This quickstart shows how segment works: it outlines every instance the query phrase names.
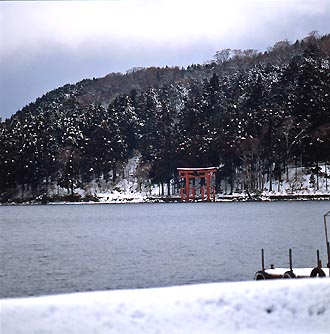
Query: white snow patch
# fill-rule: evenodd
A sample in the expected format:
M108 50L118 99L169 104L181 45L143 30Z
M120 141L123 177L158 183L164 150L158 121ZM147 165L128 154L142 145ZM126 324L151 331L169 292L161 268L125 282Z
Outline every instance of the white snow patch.
M281 280L227 283L220 283L164 288L81 293L43 297L0 300L3 333L17 334L22 333L71 333L150 334L173 334L244 333L255 334L312 333L329 334L330 304L330 278L318 279Z

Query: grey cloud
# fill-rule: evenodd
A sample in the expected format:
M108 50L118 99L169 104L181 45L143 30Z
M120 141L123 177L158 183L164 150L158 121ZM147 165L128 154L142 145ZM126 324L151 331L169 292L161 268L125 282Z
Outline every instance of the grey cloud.
M183 50L177 49L169 50L165 44L156 48L152 46L129 44L123 49L109 42L102 45L97 42L89 41L73 52L57 45L45 45L44 51L19 63L19 57L6 61L10 65L0 68L1 79L0 84L0 117L5 118L12 114L48 91L68 83L74 83L86 78L101 77L112 72L124 72L133 67L140 66L146 67L151 66L186 66L192 63L200 63L212 57L212 50L202 46L200 52L195 46Z

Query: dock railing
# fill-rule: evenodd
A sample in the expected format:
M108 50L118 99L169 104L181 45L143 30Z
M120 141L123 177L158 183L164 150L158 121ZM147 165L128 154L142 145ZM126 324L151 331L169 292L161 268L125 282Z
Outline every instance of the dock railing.
M330 249L328 231L327 220L330 216L330 211L324 215L324 226L326 246L327 262L327 266L322 268L322 262L320 259L320 254L318 249L317 252L317 263L316 267L312 268L293 268L292 254L292 250L289 248L289 270L286 268L277 268L275 269L273 263L270 267L270 269L265 269L265 258L264 249L261 250L261 263L262 261L261 269L255 273L254 279L259 280L279 278L293 278L316 277L323 277L327 276L326 272L330 278Z
M329 240L327 226L327 217L329 217L330 215L330 211L324 215L324 222L325 234L326 242L327 258L327 266L329 269L329 277L330 275L330 251Z

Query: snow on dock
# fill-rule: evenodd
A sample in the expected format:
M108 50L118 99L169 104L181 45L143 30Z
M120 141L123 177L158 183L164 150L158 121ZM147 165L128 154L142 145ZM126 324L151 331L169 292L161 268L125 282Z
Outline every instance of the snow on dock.
M282 333L330 333L330 278L318 278L317 279L281 280L205 284L177 287L99 292L91 292L52 296L0 300L2 333L12 334L49 333L102 333L119 334L132 333L136 334L167 333L175 334L242 333L266 333L271 334Z
M292 272L296 278L304 278L313 277L313 271L317 270L321 272L323 276L329 276L329 268L293 268ZM265 272L271 276L276 277L276 276L281 277L285 276L285 274L290 272L290 269L286 268L276 268L272 269L266 269Z

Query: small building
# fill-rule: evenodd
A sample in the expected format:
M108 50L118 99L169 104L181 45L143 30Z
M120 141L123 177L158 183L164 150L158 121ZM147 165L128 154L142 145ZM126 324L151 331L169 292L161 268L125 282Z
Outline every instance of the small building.
M215 179L216 175L217 167L203 167L199 168L177 168L181 182L180 193L181 201L184 202L194 201L199 199L210 202L211 200L215 201Z

